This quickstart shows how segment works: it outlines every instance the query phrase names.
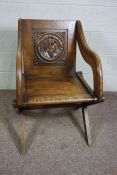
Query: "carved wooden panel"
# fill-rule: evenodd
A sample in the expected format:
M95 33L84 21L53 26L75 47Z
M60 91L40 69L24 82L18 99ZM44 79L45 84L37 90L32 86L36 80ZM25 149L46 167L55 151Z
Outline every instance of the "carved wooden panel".
M58 30L48 30L44 31L37 29L39 30L35 30L34 28L33 33L33 48L34 52L33 63L34 66L45 65L64 65L66 63L67 51L67 32L66 30L62 31Z

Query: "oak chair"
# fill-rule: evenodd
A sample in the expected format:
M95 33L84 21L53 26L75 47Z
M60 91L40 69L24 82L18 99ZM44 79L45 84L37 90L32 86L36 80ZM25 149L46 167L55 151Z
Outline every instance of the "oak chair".
M74 106L78 108L82 107L84 125L86 137L88 145L91 145L91 138L87 107L88 105L92 105L104 101L103 94L103 83L102 68L99 56L94 52L90 49L86 42L81 23L80 21L71 21L49 20L39 20L23 19L19 19L18 24L18 49L16 71L16 99L13 104L13 105L21 111L27 109L36 109L40 108L57 107ZM79 48L83 58L92 68L94 89L92 90L87 83L83 77L83 74L80 72L76 72L76 43L78 43ZM21 143L23 143L23 123L21 123Z

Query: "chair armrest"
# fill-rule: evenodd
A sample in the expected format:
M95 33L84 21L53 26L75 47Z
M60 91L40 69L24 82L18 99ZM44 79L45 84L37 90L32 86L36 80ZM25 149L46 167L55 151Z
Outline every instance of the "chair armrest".
M94 94L100 102L101 98L102 100L103 94L103 79L102 68L100 58L95 52L90 49L85 39L84 33L82 27L81 23L82 22L78 21L76 23L76 30L77 40L81 54L85 61L91 66L93 73L93 78L94 90Z
M22 53L21 38L21 19L19 19L18 24L18 51L16 63L16 97L17 105L20 106L23 104L23 85L22 70Z

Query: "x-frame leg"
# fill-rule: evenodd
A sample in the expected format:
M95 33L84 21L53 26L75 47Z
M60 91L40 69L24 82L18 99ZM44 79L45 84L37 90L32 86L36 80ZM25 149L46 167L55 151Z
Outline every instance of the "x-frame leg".
M83 119L84 126L86 139L87 141L87 143L90 147L92 143L91 133L90 131L90 127L89 120L88 111L87 107L82 107Z
M19 127L19 142L20 146L19 144L20 152L21 154L25 154L25 145L24 132L24 116L22 115L22 111L19 110L20 114Z

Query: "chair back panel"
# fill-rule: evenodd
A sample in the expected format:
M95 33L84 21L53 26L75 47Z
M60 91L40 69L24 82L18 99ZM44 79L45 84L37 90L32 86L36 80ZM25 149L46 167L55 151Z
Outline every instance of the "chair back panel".
M32 76L34 75L42 77L44 76L48 77L55 76L59 76L70 75L74 73L75 72L75 68L76 60L75 61L76 53L76 47L75 26L75 21L66 21L44 20L33 20L23 19L21 25L22 25L21 30L22 28L22 46L23 60L25 75L28 76Z

